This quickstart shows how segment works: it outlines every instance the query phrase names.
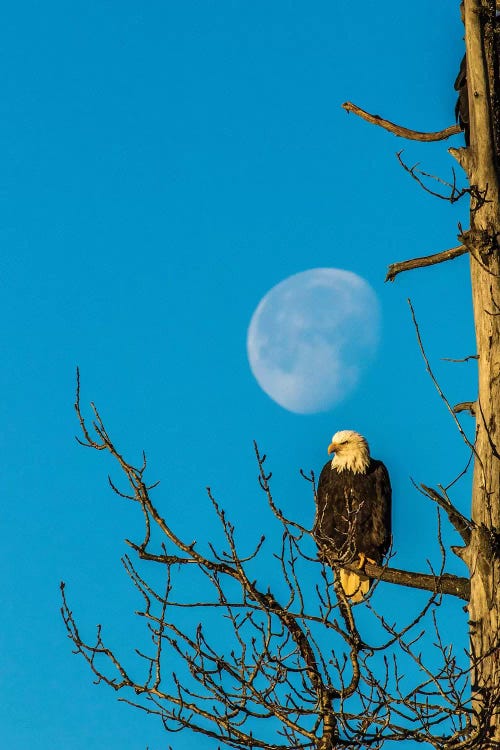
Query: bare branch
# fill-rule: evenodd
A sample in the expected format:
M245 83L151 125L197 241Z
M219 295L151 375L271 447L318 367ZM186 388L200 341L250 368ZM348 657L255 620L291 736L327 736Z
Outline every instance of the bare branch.
M463 358L458 359L443 357L442 360L454 363L463 363L479 359L478 355L474 355L469 355Z
M461 132L460 125L454 125L440 131L430 132L423 132L410 129L400 126L380 117L379 115L374 115L367 112L351 102L346 102L341 106L349 113L353 113L372 124L379 126L397 136L410 140L425 142L432 142L446 139Z
M434 575L397 569L392 567L380 566L370 562L366 562L364 568L367 575L371 578L377 579L387 583L439 593L455 596L466 601L469 599L470 591L470 584L469 579L449 574ZM342 567L355 572L359 569L353 565L348 565L343 563Z
M292 527L303 533L310 533L308 529L297 523L286 518L280 509L276 507L270 490L269 481L271 479L272 473L266 474L265 468L266 454L261 455L256 441L254 439L253 443L259 469L259 484L261 488L266 495L270 506L275 516L287 527ZM312 474L311 478L307 477L301 470L301 474L307 481L311 481L314 486L314 475Z
M453 412L456 414L466 411L475 417L477 412L477 401L469 401L467 402L461 402L457 404L453 408Z
M471 450L476 454L475 447L468 439L454 411L435 377L424 349L418 325L413 307L410 298L408 301L419 347L426 366L426 369L440 396L452 417L464 441Z
M471 187L463 188L457 188L455 171L452 168L453 182L451 183L437 176L418 169L418 162L411 167L406 164L402 157L403 150L397 152L396 156L400 164L403 168L419 185L424 191L435 197L449 202L453 204L467 194L473 195L478 203L485 199L485 195L476 190L473 191ZM449 194L444 194L431 189L427 186L422 178L427 178L436 182L449 188Z
M471 536L471 530L473 526L472 522L464 516L460 512L451 502L444 490L442 495L435 490L423 484L420 485L420 489L415 483L416 488L421 490L425 495L438 504L446 513L451 523L462 538L466 545L470 544Z
M462 245L437 253L391 264L388 269L385 281L394 281L398 274L407 271L438 264L458 257L468 252L467 249Z

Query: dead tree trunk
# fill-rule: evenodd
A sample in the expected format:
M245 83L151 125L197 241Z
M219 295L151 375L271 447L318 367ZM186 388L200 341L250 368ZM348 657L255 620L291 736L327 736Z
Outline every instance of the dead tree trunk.
M462 239L469 252L478 362L478 393L475 411L476 431L472 504L472 536L470 545L462 550L461 556L468 565L471 576L471 595L469 607L471 656L473 665L472 684L476 716L483 715L483 725L477 745L485 748L500 743L500 660L499 656L500 570L499 552L500 506L500 265L499 255L500 221L498 155L495 133L498 120L498 100L495 3L484 0L464 0L464 12L470 133L470 146L454 153L466 171L471 189L470 229Z
M387 279L392 281L401 272L441 263L469 252L478 364L478 400L450 407L429 366L411 307L419 344L428 370L474 456L471 520L464 517L445 494L421 484L422 491L443 509L465 545L454 550L469 567L470 581L443 572L436 575L424 575L366 563L370 577L434 592L414 621L399 631L370 606L377 624L390 638L374 648L360 638L350 605L320 561L301 549L311 532L283 515L273 500L262 456L255 445L260 486L284 531L278 559L289 600L284 604L268 589L261 588L245 566L260 554L264 536L250 555L239 555L231 523L208 489L208 495L224 531L227 549L218 553L211 543L207 555L197 543L182 541L153 504L144 477L146 461L138 468L127 462L114 446L95 407L92 433L80 411L79 380L75 405L86 446L112 455L127 479L129 491L121 491L110 481L115 493L138 503L144 515L145 535L142 543L127 542L142 560L165 568L167 579L166 594L157 593L141 576L127 556L124 560L125 569L146 603L140 615L148 620L154 647L152 655L136 652L145 659L147 675L137 680L103 641L100 626L94 643L82 639L62 587L62 613L70 638L99 681L141 697L126 701L162 718L166 730L190 729L236 748L331 750L336 747L369 748L382 746L385 741L414 740L442 750L500 750L500 209L500 24L495 0L462 0L466 47L466 98L461 74L461 122L467 129L467 148L449 149L467 173L469 187L459 191L451 184L450 202L470 193L470 229L460 235L461 245L439 253L390 265ZM406 638L410 630L420 623L441 596L448 593L469 601L472 715L467 688L468 665L458 668L452 649L441 641L436 623L437 643L442 652L443 668L427 670L420 652L412 648L421 638ZM176 624L175 614L179 607L212 608L221 612L233 628L236 646L228 654L212 647L207 629L200 623L192 635ZM421 683L402 694L402 672L394 656L394 675L386 669L379 680L370 660L389 649L395 644L423 676ZM424 142L444 139L460 131L459 125L428 134L407 129L346 103L344 108L401 137ZM178 571L188 574L194 568L210 586L207 601L184 601L186 586ZM299 572L305 565L321 566L312 613L308 610L307 587L301 588ZM184 665L185 683L160 666L168 644ZM455 416L466 409L476 420L475 438L468 439ZM253 728L257 724L268 726L270 718L280 725L279 740L269 740L265 729L259 738ZM163 537L159 551L152 538L152 528ZM417 170L404 166L407 171L425 188ZM337 657L336 636L345 650L343 660ZM179 580L182 593L178 600L172 590ZM443 727L454 729L450 737L442 736Z

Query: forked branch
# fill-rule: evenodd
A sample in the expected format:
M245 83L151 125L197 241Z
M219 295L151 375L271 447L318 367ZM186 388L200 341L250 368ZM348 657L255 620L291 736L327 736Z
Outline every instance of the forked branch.
M460 535L465 544L468 545L471 540L471 532L474 524L462 514L451 502L446 493L441 494L434 489L421 483L420 487L424 494L439 505L446 513L452 525Z

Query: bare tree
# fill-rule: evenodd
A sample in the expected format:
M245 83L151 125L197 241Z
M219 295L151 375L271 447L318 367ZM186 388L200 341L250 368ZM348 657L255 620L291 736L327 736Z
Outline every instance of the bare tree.
M107 646L100 626L92 642L81 635L62 584L62 615L76 651L84 657L97 679L120 692L123 700L159 717L168 731L192 730L234 748L295 748L380 747L387 741L413 740L441 749L500 748L500 651L499 647L500 503L500 306L499 101L496 6L489 0L463 0L466 48L462 90L467 92L467 148L449 150L467 173L468 188L458 189L455 181L429 188L431 176L401 163L419 185L451 201L470 196L470 229L459 233L459 247L391 265L386 278L392 281L400 273L450 260L467 252L470 257L479 380L478 398L453 406L448 403L426 356L415 315L411 308L418 342L428 371L470 451L474 466L471 519L465 517L453 504L446 489L423 486L417 488L438 506L437 541L442 556L439 570L412 572L366 563L367 574L386 583L430 592L402 628L374 609L371 593L362 607L352 608L330 567L319 560L310 530L285 516L274 502L264 457L255 444L259 483L271 514L281 529L265 581L259 561L266 554L262 537L250 550L242 549L234 526L209 489L208 496L224 535L224 545L181 539L151 498L155 485L146 481L146 459L136 467L117 450L94 404L91 427L81 413L79 380L75 405L85 446L111 454L125 481L123 488L110 478L111 487L119 496L139 504L145 521L142 542L127 541L135 557L123 557L124 568L141 596L150 643L130 663ZM442 639L439 621L442 600L459 602L468 613L471 646L465 659ZM348 103L343 107L400 136L420 141L442 140L457 132L458 125L436 133L422 133L403 128ZM463 542L451 550L467 564L470 579L446 573L446 550L441 537L441 510ZM470 441L456 416L466 410L476 419L475 437ZM192 610L191 627L179 626L179 612ZM208 608L218 615L216 629L203 614ZM197 579L197 595L191 598L185 582ZM315 496L315 476L304 476Z
M164 570L163 588L152 587L129 556L123 558L125 569L144 600L141 616L147 621L153 647L138 653L145 666L136 677L137 665L126 666L122 659L105 645L100 627L92 644L82 638L63 591L63 617L76 650L84 656L99 681L132 694L124 700L159 716L168 730L190 728L233 747L316 748L378 746L388 739L434 740L446 733L458 739L471 734L470 703L467 697L468 668L459 667L455 653L440 640L437 613L445 593L466 601L469 595L469 580L445 574L445 551L438 526L442 555L441 570L424 574L367 564L368 573L385 581L424 589L431 593L408 625L399 630L374 609L369 598L365 604L370 614L370 643L358 630L352 607L332 573L318 558L310 531L286 517L273 501L265 460L255 444L260 486L281 531L272 588L256 576L256 561L263 553L263 537L247 552L239 549L234 526L208 489L208 496L223 530L226 545L221 549L181 539L151 501L152 486L145 481L146 461L139 467L132 466L115 447L94 405L92 429L88 427L81 412L78 386L76 407L82 430L82 442L91 449L107 451L115 459L128 483L122 490L110 479L114 492L141 505L145 530L142 542L127 542L139 559ZM425 618L430 618L442 666L437 672L421 656ZM183 607L197 610L190 633L178 625L178 613ZM196 576L205 582L206 599L189 598L189 584ZM403 674L409 663L419 667L421 683L406 686ZM202 622L205 608L218 610L217 632ZM451 514L447 499L429 487L426 491ZM456 512L455 522L466 536L467 522ZM314 495L314 474L306 478Z

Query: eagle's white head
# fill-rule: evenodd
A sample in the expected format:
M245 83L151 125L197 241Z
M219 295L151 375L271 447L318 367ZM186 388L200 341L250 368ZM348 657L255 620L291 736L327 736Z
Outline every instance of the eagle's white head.
M328 448L328 454L336 453L330 465L339 472L345 470L349 470L355 473L365 473L370 463L370 456L368 443L364 437L355 431L349 430L343 430L334 434L331 442Z

